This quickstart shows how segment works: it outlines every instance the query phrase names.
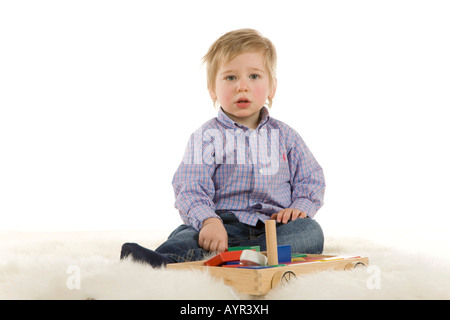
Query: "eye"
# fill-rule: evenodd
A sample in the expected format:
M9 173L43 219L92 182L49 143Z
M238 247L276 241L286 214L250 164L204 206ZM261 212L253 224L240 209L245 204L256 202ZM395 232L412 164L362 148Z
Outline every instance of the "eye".
M261 77L257 74L251 74L249 77L250 79L255 80L260 78Z
M231 81L236 80L236 76L230 75L225 78L225 79L229 81Z

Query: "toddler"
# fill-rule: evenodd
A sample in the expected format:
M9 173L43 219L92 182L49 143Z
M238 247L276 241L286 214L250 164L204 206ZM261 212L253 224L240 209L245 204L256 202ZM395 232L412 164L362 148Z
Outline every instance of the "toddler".
M268 110L271 106L277 89L276 68L276 51L271 41L252 29L241 29L227 33L214 42L203 59L207 69L207 88L214 103L218 108L218 116L210 120L191 135L184 157L173 178L173 185L176 199L175 206L179 211L184 224L172 232L166 242L153 251L133 243L126 243L122 246L121 259L130 256L134 260L146 262L156 268L171 263L201 260L208 252L221 252L232 246L260 246L262 250L266 250L264 222L269 219L277 220L277 240L279 245L289 244L295 253L322 253L324 240L321 227L313 218L323 203L325 184L322 169L298 133L286 124L271 117Z

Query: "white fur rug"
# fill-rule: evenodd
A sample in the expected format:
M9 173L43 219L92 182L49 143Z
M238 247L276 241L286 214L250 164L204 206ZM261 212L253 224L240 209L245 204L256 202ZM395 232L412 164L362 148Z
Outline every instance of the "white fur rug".
M136 242L153 249L165 239L169 232L154 231L124 232L19 233L15 232L0 232L0 299L256 299L450 299L449 251L443 255L438 251L425 253L424 246L416 251L404 248L400 245L395 248L382 243L374 243L366 237L347 238L339 235L326 236L325 253L334 254L355 254L369 256L371 267L352 271L325 271L292 280L286 285L273 290L263 297L254 297L238 294L222 283L200 272L155 270L145 265L119 260L120 249L123 242ZM448 249L447 230L442 230L444 238L437 238ZM438 248L436 243L428 243L428 247ZM383 239L389 243L389 231ZM397 240L405 237L403 233Z

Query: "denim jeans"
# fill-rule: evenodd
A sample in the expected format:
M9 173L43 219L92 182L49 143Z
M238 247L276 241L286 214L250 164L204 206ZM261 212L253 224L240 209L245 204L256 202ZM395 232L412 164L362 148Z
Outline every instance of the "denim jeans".
M277 241L278 245L291 245L291 249L293 253L306 253L317 254L322 253L323 249L324 238L322 230L319 224L313 219L305 218L307 219L297 219L286 224L281 224L277 223ZM184 262L201 260L210 253L198 246L199 232L192 227L187 225L181 225L171 233L167 241L158 247L155 251L178 262ZM223 213L218 213L223 222L228 235L228 246L260 246L261 251L266 251L266 246L265 227L264 223L260 221L256 226L250 226L240 222L230 211Z

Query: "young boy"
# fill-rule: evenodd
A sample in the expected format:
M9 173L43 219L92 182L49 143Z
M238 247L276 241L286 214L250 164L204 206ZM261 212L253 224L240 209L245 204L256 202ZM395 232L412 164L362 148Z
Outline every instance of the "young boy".
M221 252L232 246L260 246L262 250L266 250L264 222L268 219L277 219L277 240L279 245L288 244L292 246L292 251L302 253L321 253L323 249L323 234L320 226L313 218L318 209L322 206L325 187L324 176L321 168L297 132L282 122L270 117L266 105L270 108L276 91L276 52L272 43L255 30L243 29L227 33L214 42L204 58L207 69L207 82L210 95L215 105L219 104L218 116L207 122L191 136L184 158L172 179L176 199L175 206L179 211L184 224L173 231L166 242L153 251L132 243L122 245L121 259L131 255L134 260L143 261L157 268L168 263L202 260L207 252Z

